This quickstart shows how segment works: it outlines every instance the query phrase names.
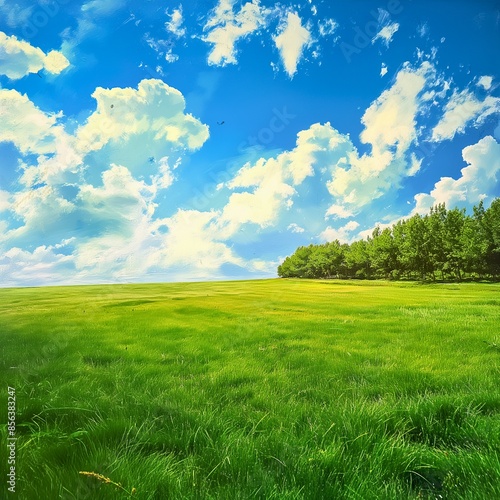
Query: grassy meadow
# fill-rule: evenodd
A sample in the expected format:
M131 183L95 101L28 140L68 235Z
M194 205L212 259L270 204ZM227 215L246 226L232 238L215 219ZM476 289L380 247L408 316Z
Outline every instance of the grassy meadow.
M341 499L500 499L500 284L435 284L294 280L258 281L0 289L1 464L0 498L37 499ZM7 493L7 386L16 388L16 494ZM82 471L104 476L83 475Z

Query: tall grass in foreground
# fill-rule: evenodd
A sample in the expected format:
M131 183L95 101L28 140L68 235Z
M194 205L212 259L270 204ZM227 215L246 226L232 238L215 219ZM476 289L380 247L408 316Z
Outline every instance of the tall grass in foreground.
M500 294L500 286L474 284L425 286L407 283L270 280L246 282L105 286L0 290L1 422L6 423L7 385L17 388L17 499L76 499L397 499L416 498L485 499L500 498ZM0 465L1 478L8 477L4 450ZM0 447L6 450L6 426L2 424ZM0 491L5 491L8 483L3 478Z

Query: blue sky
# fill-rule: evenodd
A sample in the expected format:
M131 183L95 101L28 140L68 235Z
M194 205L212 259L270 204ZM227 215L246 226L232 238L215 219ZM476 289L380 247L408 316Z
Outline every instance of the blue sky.
M31 286L63 284L200 280L275 277L277 265L299 246L335 240L349 242L369 235L376 225L388 225L440 203L469 209L483 199L486 207L500 194L500 91L499 87L500 9L499 1L427 1L405 0L333 2L315 0L292 2L213 0L208 1L44 0L0 0L0 286Z

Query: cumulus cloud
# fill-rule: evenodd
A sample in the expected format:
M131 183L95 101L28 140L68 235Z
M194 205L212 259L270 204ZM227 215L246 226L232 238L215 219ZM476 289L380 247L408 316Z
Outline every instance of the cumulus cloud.
M182 6L177 7L179 8L173 10L171 14L167 12L169 19L165 24L165 29L169 32L173 34L178 37L183 37L187 31L182 27L183 21Z
M57 188L50 186L42 186L34 189L20 191L12 194L12 200L9 209L16 219L23 222L19 226L4 232L0 236L0 242L9 242L9 244L19 243L20 244L27 239L38 241L47 241L47 238L52 237L59 234L66 229L61 223L64 218L75 210L75 205L64 197Z
M237 63L235 46L238 40L247 37L265 25L266 21L267 11L261 7L258 0L253 0L244 4L236 14L234 11L234 0L219 0L218 4L212 12L203 29L207 33L202 39L213 46L208 57L208 64L225 66L224 65Z
M341 205L334 204L330 206L325 214L325 219L329 217L340 218L348 218L353 216L354 215L352 211Z
M270 227L276 223L282 213L293 205L293 198L296 194L296 187L302 184L306 178L314 176L316 169L324 168L332 162L339 161L345 154L350 145L347 137L334 130L330 125L313 124L310 128L298 133L295 147L272 158L266 159L261 158L252 164L247 163L226 186L233 190L245 188L253 189L231 194L228 202L222 211L219 223L225 237L229 237L237 232L243 224L252 223L264 228Z
M303 50L311 43L312 39L310 31L302 25L301 19L296 13L288 12L287 17L281 24L278 30L279 34L273 37L275 44L279 51L285 70L291 79L296 74L298 64L303 54Z
M398 73L395 82L391 88L385 91L371 104L362 117L362 123L366 126L360 136L362 142L371 144L376 151L386 151L389 147L395 148L398 153L406 151L408 147L416 138L416 119L421 103L419 96L428 82L436 76L434 68L429 62L424 62L417 70L407 66Z
M112 164L110 169L102 173L102 186L96 187L88 184L81 187L77 198L80 203L80 209L88 215L89 219L94 221L99 227L101 232L107 233L114 232L126 237L131 231L131 227L141 219L143 215L151 216L154 212L153 200L156 193L154 186L148 185L143 181L134 179L130 171L124 166Z
M76 133L79 151L87 153L101 149L109 143L113 144L116 164L127 162L127 166L141 163L140 154L144 164L144 150L150 151L151 157L159 154L163 157L175 151L197 150L208 139L209 133L208 127L190 114L185 113L185 99L179 91L160 80L141 80L137 89L127 88L118 88L106 89L99 87L92 95L97 102L96 111L91 114L84 125L79 128Z
M486 90L490 90L492 86L493 78L492 76L481 76L476 84Z
M31 73L36 73L43 69L53 74L58 74L68 67L70 63L62 53L54 50L46 54L39 48L33 46L27 42L20 40L15 36L7 36L4 32L0 32L0 73L13 80L19 79Z
M430 193L420 193L415 196L416 205L412 213L426 214L432 205L443 203L450 207L466 203L470 205L476 204L482 199L495 197L495 190L500 180L500 145L492 136L486 136L475 144L462 149L462 158L468 165L461 169L461 175L457 180L450 177L443 177L436 183Z
M0 212L7 211L10 207L10 192L6 191L0 189Z
M364 128L360 135L361 142L371 146L371 152L360 155L354 145L348 140L347 154L338 161L333 163L331 180L327 185L329 191L336 201L335 204L347 212L352 212L380 197L391 189L400 185L401 179L415 174L420 167L420 160L413 154L409 154L409 148L418 139L418 134L416 118L425 103L424 89L434 84L436 80L434 67L429 63L424 63L416 69L406 65L400 70L393 85L382 93L366 110L362 118Z
M317 176L323 180L334 201L326 211L325 218L349 218L361 208L398 186L405 177L414 175L420 170L421 160L409 149L418 139L417 117L426 103L425 89L436 84L435 68L429 63L423 63L418 69L407 65L399 72L393 85L374 100L362 117L364 128L360 136L361 141L371 147L371 151L361 155L348 135L342 134L328 123L323 124L317 123L298 134L295 147L276 156L246 164L226 186L233 191L218 221L227 237L236 233L243 224L251 223L263 228L273 226L285 211L291 208L298 193L298 188L306 178Z
M62 113L44 113L26 96L15 90L0 89L0 142L11 142L19 149L22 154L36 154L53 153L56 139L63 134L62 127L58 125L58 121L61 117Z
M66 276L74 271L73 256L68 254L63 250L72 240L65 240L61 244L50 246L41 245L35 248L32 252L15 247L0 253L0 283L4 286L27 286L53 284L64 282Z
M349 243L354 240L354 236L352 233L359 227L359 223L355 221L350 221L342 227L336 229L329 226L319 235L319 239L325 242L329 242L337 240L341 243Z
M489 95L482 100L478 99L470 90L466 89L459 92L455 90L443 110L443 115L441 119L432 131L431 140L435 142L452 139L458 133L463 133L467 127L471 124L476 127L482 125L487 117L500 112L500 98Z
M222 239L216 223L218 213L213 211L207 212L202 212L191 210L179 210L174 216L164 221L168 229L164 239L163 265L168 267L173 265L198 268L198 270L217 270L221 265L229 263L238 266L245 267L244 260L235 255L233 251Z
M0 123L0 142L13 142L21 156L20 191L6 194L0 191L0 210L8 215L1 224L0 241L6 249L23 246L29 241L41 241L52 247L69 235L77 233L80 237L72 245L74 279L90 280L94 277L117 276L126 271L133 274L134 269L147 271L151 264L146 257L162 246L163 237L155 228L155 199L159 191L170 187L174 180L174 173L186 152L199 148L208 136L208 127L184 112L185 102L180 92L158 80L143 80L136 89L96 89L97 108L72 136L64 130L62 113L52 114L41 111L25 96L13 90L0 89L1 118ZM136 168L138 151L143 155L141 169ZM113 162L118 158L125 158L124 164ZM137 250L137 257L130 256ZM143 158L153 152L154 156Z

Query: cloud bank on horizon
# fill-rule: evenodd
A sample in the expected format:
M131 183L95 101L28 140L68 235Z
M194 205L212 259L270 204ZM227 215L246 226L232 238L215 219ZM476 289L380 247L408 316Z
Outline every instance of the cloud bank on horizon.
M165 5L155 0L142 5L115 0L69 2L60 0L34 5L26 0L0 2L0 286L29 286L85 283L255 278L276 276L276 265L299 246L335 240L347 242L369 235L376 225L384 226L417 213L426 213L436 202L470 209L482 199L487 207L500 193L500 102L496 53L500 40L500 12L493 2L454 2L454 17L446 16L446 5L398 0L331 5L312 0L299 6L288 2L216 0Z

